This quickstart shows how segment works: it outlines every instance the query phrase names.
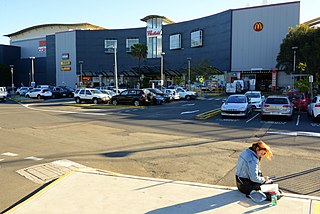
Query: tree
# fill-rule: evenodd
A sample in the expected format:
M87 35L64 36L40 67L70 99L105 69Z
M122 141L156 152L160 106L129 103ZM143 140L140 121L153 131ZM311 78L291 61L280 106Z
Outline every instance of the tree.
M135 45L131 46L131 55L136 58L138 58L138 67L139 79L139 83L141 87L141 66L142 60L146 58L147 57L147 53L148 49L146 45L144 44L139 43L137 44L133 44Z
M277 57L277 63L276 67L280 70L284 70L288 73L292 73L294 69L293 70L294 53L292 47L299 47L296 51L296 59L297 71L307 74L317 76L317 72L319 75L320 69L320 28L310 28L308 25L302 24L294 28L290 28L288 33L286 37L283 41L280 47L280 51ZM298 66L302 64L304 66Z

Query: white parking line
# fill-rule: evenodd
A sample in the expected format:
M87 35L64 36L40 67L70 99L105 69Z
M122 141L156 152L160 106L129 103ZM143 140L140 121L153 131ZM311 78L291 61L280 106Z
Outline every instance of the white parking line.
M185 104L181 106L194 106L195 104L196 103L191 103L189 104Z
M31 157L27 157L23 159L29 160L33 160L38 161L45 159L44 158L40 158L32 156Z
M320 133L312 132L267 132L267 134L273 134L282 135L297 136L305 136L316 137L320 137Z
M253 117L246 121L246 123L250 122L252 120L257 117L260 113L257 114Z
M6 153L2 153L1 155L14 157L14 156L18 156L19 155L14 153L8 152L4 152Z
M300 115L298 115L296 125L297 127L299 125L300 117Z
M103 116L108 114L100 113L96 113L82 112L78 112L66 111L56 110L40 109L34 108L29 106L33 105L31 104L20 104L23 106L29 109L38 111L53 112L59 113L72 114L81 114L92 115L96 115Z
M193 110L195 111L191 111L181 112L181 115L186 114L190 114L198 112L200 110Z

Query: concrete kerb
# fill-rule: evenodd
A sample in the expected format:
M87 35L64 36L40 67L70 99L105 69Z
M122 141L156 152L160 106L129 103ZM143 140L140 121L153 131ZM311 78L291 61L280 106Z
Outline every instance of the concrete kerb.
M219 107L218 109L216 109L209 111L196 115L195 119L200 120L205 120L212 117L217 115L220 114L221 110Z

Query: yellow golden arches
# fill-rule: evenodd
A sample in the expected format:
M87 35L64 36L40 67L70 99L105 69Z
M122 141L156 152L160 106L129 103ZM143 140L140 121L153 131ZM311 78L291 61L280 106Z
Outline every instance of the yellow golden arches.
M256 22L255 24L254 22L253 29L258 32L262 30L263 28L263 23L261 22Z

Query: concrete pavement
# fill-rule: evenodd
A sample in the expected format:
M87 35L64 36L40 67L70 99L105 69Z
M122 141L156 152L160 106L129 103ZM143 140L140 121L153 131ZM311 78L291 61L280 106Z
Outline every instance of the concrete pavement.
M286 194L278 201L278 205L273 207L269 206L269 202L255 203L234 188L196 183L125 175L108 172L90 168L82 168L68 173L53 182L28 199L4 213L24 214L51 213L57 213L61 214L70 213L139 213L160 214L181 213L185 214L192 213L221 213L225 214L244 213L265 213L316 214L320 214L320 197L315 197L290 194Z

